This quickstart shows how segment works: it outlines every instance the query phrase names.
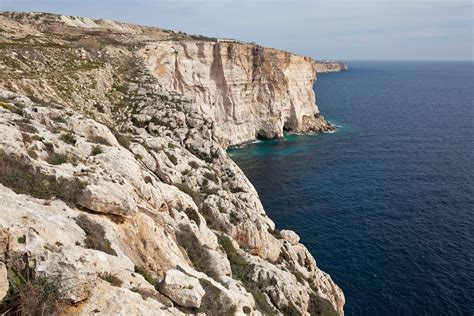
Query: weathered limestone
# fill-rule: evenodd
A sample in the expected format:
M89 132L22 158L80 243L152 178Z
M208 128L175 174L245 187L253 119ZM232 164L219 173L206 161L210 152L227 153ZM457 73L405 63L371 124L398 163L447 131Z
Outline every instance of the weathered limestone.
M282 230L280 233L283 239L287 240L291 245L295 245L299 243L300 238L294 231L288 230Z
M326 73L344 71L348 70L348 66L345 62L325 61L317 61L315 64L315 68L317 73Z
M186 307L200 308L202 298L205 294L205 292L201 285L200 286L199 280L191 276L187 275L180 271L176 270L168 270L163 280L159 285L160 291L181 306Z
M0 260L8 271L21 271L28 265L38 277L64 276L57 286L65 290L69 314L176 315L201 311L206 314L259 315L265 310L284 315L289 309L303 315L323 313L343 314L344 295L327 274L319 270L314 259L293 231L278 231L266 213L253 186L224 150L226 146L260 137L280 137L285 128L296 132L329 129L313 103L314 64L310 59L275 50L238 42L230 43L115 22L42 14L1 13L0 18L2 53L0 57L0 215ZM35 30L34 37L15 36ZM179 54L167 56L172 48ZM0 270L0 284L6 284Z
M6 295L8 291L9 287L9 283L7 277L7 269L6 265L2 262L0 262L0 300L2 300Z
M312 59L269 48L235 42L184 41L174 42L167 41L150 44L140 52L152 72L165 88L182 93L191 99L200 112L211 118L215 124L215 134L224 146L241 144L262 137L267 138L282 137L284 129L296 132L323 131L332 127L321 117L315 103L315 97L312 87L316 77L315 63Z

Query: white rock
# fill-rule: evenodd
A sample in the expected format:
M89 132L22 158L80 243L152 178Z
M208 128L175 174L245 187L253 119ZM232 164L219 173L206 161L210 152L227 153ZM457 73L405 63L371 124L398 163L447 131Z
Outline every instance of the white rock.
M0 301L5 297L7 293L9 288L9 284L7 276L7 270L6 265L2 262L0 262Z
M283 238L284 239L288 241L291 245L295 245L299 243L300 238L294 231L288 230L281 230L281 232L280 233Z
M205 293L198 279L177 270L170 270L166 272L165 277L159 286L160 292L166 295L179 305L185 307L190 307L199 308L201 304L201 301Z

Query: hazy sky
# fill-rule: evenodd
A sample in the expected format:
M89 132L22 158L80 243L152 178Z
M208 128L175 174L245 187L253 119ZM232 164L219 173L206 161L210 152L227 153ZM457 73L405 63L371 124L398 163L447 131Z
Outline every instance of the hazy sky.
M471 0L378 0L364 1L344 0L289 0L285 1L257 0L252 1L210 0L206 1L190 0L117 0L0 0L0 10L21 11L40 11L109 19L163 27L192 33L218 37L224 37L256 42L263 45L280 48L319 59L469 59L473 60L473 5Z

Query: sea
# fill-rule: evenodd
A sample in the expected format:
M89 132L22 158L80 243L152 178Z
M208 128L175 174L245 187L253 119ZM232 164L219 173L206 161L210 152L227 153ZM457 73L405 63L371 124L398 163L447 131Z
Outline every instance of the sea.
M474 315L474 154L473 61L352 61L347 72L320 74L314 87L320 112L338 129L333 133L306 135L285 135L284 139L260 141L227 151L256 188L268 215L274 220L278 228L295 230L315 258L319 268L328 273L342 289L346 296L345 315Z

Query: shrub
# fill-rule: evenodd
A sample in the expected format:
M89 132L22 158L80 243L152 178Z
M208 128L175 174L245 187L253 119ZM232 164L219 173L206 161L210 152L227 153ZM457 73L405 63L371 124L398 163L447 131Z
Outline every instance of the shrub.
M143 160L143 156L139 154L135 154L135 156L134 156L136 160L140 160L139 161Z
M216 287L209 281L205 279L198 280L205 291L205 295L202 299L202 303L200 307L196 312L199 313L203 313L209 315L236 315L237 310L236 306L228 303L227 300L221 298L221 291Z
M27 267L23 273L19 273L11 268L8 272L9 289L6 296L0 304L0 315L60 315L66 306L65 295L65 290L62 289L61 280L57 277L35 277L32 269Z
M30 135L26 133L23 132L21 133L23 142L25 145L32 143L32 139Z
M103 137L99 136L95 136L91 138L90 137L89 141L98 144L103 144L101 145L111 146L111 144Z
M231 211L230 215L229 213L229 218L230 222L234 225L236 225L241 222L241 220L235 211Z
M69 144L74 145L76 144L76 140L72 133L68 132L69 133L63 134L60 137L60 139Z
M233 246L231 240L226 236L222 234L217 234L218 241L226 253L230 263L232 272L234 278L241 280L246 280L246 275L249 269L249 265Z
M247 277L247 273L251 268L242 256L238 252L234 247L230 239L226 236L222 234L217 235L219 243L226 253L230 263L233 276L233 278L240 280L243 284L247 291L251 293L255 300L257 308L260 311L265 315L275 315L277 314L275 310L268 302L265 295L254 285L250 283Z
M17 242L20 244L25 244L26 242L26 237L27 236L23 235L17 238Z
M146 269L140 266L135 265L134 268L134 272L139 274L143 276L146 281L152 285L155 285L156 281Z
M110 273L103 273L99 275L101 278L109 283L114 286L121 287L123 283L124 282L115 275Z
M187 169L189 170L184 170L180 173L184 176L186 176L190 174L191 173L191 169Z
M199 197L199 193L195 191L184 183L179 183L174 185L183 192L191 196L195 202L198 201Z
M211 188L205 185L204 185L201 190L201 192L205 194L206 195L218 195L216 194L220 191L216 188Z
M102 148L98 145L97 145L95 146L94 146L91 152L92 157L93 156L103 153L103 152Z
M24 158L6 155L5 153L0 151L0 183L10 188L18 194L27 194L39 199L48 199L55 197L62 200L72 207L76 205L79 197L85 187L85 183L77 179L56 178L56 176L44 174L34 168L26 162Z
M119 144L124 147L128 149L129 149L132 138L131 136L122 134L119 132L115 130L112 130L113 133Z
M217 205L218 207L219 212L222 213L226 213L226 210L221 201L218 201Z
M268 227L268 232L274 236L274 237L278 239L282 239L283 237L282 238L281 233L279 229L275 229L273 230L269 228Z
M175 165L179 164L178 163L178 160L177 159L173 154L166 151L164 151L169 160Z
M214 182L214 183L218 183L218 178L215 173L207 172L205 172L203 176L208 179Z
M194 169L198 169L199 168L199 164L195 161L190 161L188 162L189 166L190 166Z
M331 303L330 303L322 298L318 297L315 293L310 293L309 297L308 312L312 315L320 315L335 316L339 314L334 310L334 309Z
M67 162L67 156L63 154L51 153L48 158L48 162L53 165L60 165Z
M38 133L38 132L37 128L32 125L31 125L29 120L23 119L25 120L17 121L16 122L21 132L30 133Z
M55 116L51 118L54 121L60 123L64 123L66 122L64 118L61 116Z
M76 223L86 234L86 238L84 242L86 248L98 250L115 256L117 255L115 251L111 246L111 244L109 240L105 238L105 231L103 227L99 224L91 220L90 220L86 215L82 214L75 218Z

